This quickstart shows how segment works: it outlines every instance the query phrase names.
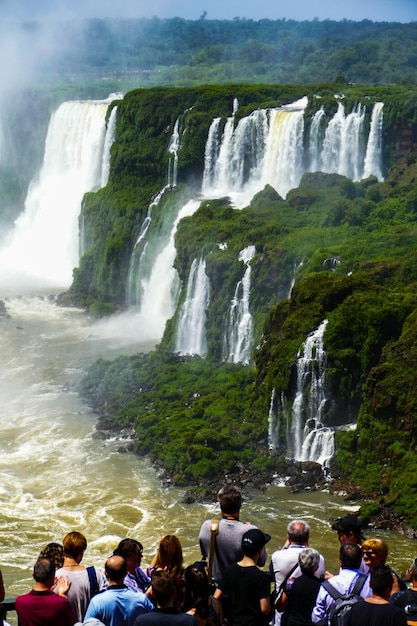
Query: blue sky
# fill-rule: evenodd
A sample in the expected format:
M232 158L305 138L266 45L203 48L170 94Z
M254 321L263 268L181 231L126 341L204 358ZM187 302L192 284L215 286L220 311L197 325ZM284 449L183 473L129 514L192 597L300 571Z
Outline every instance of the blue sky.
M357 21L364 19L376 21L391 21L406 22L417 21L417 0L291 0L207 0L34 0L0 0L0 18L26 19L53 18L70 19L88 17L151 17L156 16L162 18L181 17L189 19L198 19L206 10L208 19L232 19L236 17L258 20L263 18L280 19L311 20L315 18L337 20L347 19Z

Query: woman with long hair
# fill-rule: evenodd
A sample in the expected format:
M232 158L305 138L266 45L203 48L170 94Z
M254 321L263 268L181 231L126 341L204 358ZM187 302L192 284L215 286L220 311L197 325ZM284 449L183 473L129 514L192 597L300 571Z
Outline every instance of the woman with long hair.
M183 610L185 589L183 559L182 547L178 538L174 535L167 534L160 539L157 552L152 561L151 565L148 569L147 573L150 577L153 571L167 571L173 579L175 584L175 588L174 607L182 611Z

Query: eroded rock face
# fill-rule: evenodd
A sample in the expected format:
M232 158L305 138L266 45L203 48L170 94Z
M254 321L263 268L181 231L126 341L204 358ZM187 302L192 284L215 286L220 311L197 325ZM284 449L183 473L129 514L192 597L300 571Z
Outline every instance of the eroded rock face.
M1 300L0 301L0 316L7 316L7 311L5 303Z

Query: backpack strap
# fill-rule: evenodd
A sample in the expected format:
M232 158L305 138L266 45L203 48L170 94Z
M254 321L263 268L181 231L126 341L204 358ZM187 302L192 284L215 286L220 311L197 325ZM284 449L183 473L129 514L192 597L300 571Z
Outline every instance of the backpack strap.
M219 520L213 519L210 525L210 550L209 559L208 572L207 572L209 584L211 584L212 578L212 573L214 561L215 549L216 537L218 533L219 529Z
M349 595L359 595L364 585L367 578L366 574L358 574L357 579L356 577L355 583L352 590ZM344 595L347 595L341 593L331 584L329 580L324 580L322 585L335 601L340 598Z
M97 594L98 592L98 584L96 571L94 566L90 566L86 568L89 580L90 590L91 597Z
M322 583L322 587L326 590L333 599L336 600L342 597L343 594L338 591L329 581L330 580L324 580Z

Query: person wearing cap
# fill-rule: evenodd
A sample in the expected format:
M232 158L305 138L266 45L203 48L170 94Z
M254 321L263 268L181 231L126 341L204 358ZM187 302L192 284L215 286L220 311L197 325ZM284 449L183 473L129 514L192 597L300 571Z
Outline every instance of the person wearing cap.
M240 520L240 513L242 502L242 495L240 489L235 485L232 484L223 486L219 491L217 495L221 513L215 544L215 555L212 570L212 578L215 585L218 585L226 568L230 565L237 562L243 557L242 544L242 537L245 532L250 529L256 529L256 526ZM210 553L211 529L212 520L206 520L202 525L200 530L199 537L200 548L204 559L208 557ZM260 555L257 565L261 567L265 565L267 557L265 546Z
M301 575L301 570L298 564L298 559L301 551L308 547L310 530L309 524L302 520L292 520L287 527L287 536L286 541L282 549L277 550L272 554L269 568L275 584L275 590L278 596L283 585L289 577L295 578ZM326 573L325 568L324 557L319 554L319 564L314 574L318 578L323 579ZM274 610L274 622L275 626L279 626L281 622L282 611Z
M333 530L337 531L340 544L354 544L361 545L364 538L362 534L362 524L360 520L356 515L349 514L336 520L331 527Z
M349 514L336 520L331 527L333 530L337 531L340 544L355 544L361 547L364 540L362 533L362 524L360 520L356 515ZM369 573L369 568L362 558L360 569L363 573Z
M244 556L240 561L227 567L220 583L214 594L214 599L221 599L224 593L228 596L228 614L230 622L235 626L262 626L268 624L271 609L270 600L270 584L268 574L259 569L257 565L258 560L271 537L257 528L253 528L244 533L242 537L242 548Z

